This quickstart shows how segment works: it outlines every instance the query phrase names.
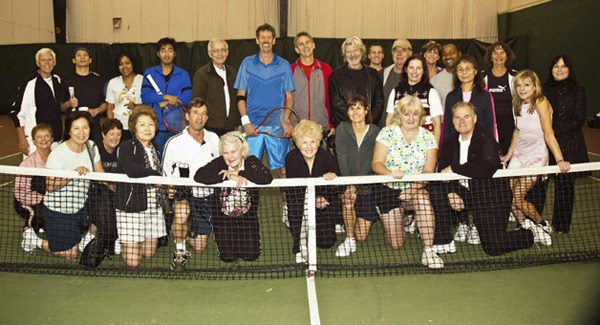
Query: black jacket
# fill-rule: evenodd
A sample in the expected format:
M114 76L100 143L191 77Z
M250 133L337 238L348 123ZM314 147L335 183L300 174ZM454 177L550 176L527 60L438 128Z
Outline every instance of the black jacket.
M235 82L237 74L237 70L229 65L225 66L230 105L229 116L226 115L226 108L225 95L223 89L224 83L222 78L218 75L211 61L197 70L193 77L192 98L201 97L206 101L208 109L209 117L206 126L209 130L213 130L220 135L227 131L233 131L237 126L241 125L240 116L235 100L236 96L236 92L233 86Z
M585 89L579 85L565 81L545 83L543 90L553 109L552 120L552 124L555 136L562 152L564 159L572 163L581 163L589 161L586 145L582 130L582 126L585 120L587 108L587 103ZM550 155L552 164L555 161L554 156Z
M340 122L348 119L346 104L352 96L363 93L362 91L358 91L350 75L350 70L346 64L334 70L329 78L329 92L331 112L330 117L332 123L336 128ZM381 117L384 110L385 101L383 94L383 84L379 73L374 69L363 64L363 70L366 88L365 91L367 101L371 109L371 113L374 123L377 124Z
M162 176L159 171L146 167L145 158L144 159L145 150L141 142L134 138L125 141L121 143L117 150L117 173L123 173L132 178L140 178L150 176ZM146 184L134 183L136 184L118 182L116 187L115 196L115 208L129 213L134 212L139 212L147 210L148 206L148 201L146 188ZM156 144L153 141L152 144L158 152Z
M273 179L269 169L264 166L259 159L254 156L250 156L244 160L244 170L240 170L237 174L256 184L270 184ZM204 166L198 169L193 179L197 182L209 185L221 183L223 179L219 172L223 170L228 170L228 167L223 157L219 156ZM259 196L259 188L254 187L247 189L251 199L251 203L250 208L246 214L247 217L255 218L258 212ZM213 205L216 215L221 216L223 215L218 201L223 189L219 188L215 189L215 195L211 196L213 200Z
M456 134L447 139L442 148L439 160L439 169L441 170L450 165L454 173L473 178L469 183L469 194L467 197L471 197L473 202L490 202L490 197L496 197L502 200L511 199L510 190L506 179L500 178L492 178L496 171L501 168L501 164L499 146L495 139L481 126L476 124L468 150L467 162L461 165L459 162L460 156L459 134ZM466 190L458 182L454 181L447 184L464 198Z
M459 162L460 156L460 152L459 135L456 133L446 140L442 149L439 160L439 169L441 170L450 165L454 173L473 178L490 178L501 165L499 150L496 140L481 126L477 123L475 126L469 147L467 162L461 165Z
M336 158L323 148L319 147L313 162L312 171L310 171L306 162L302 154L298 148L294 149L287 154L285 159L286 163L286 167L287 178L298 178L321 177L325 174L331 172L339 176L340 172ZM306 188L302 187L292 187L284 189L287 195L288 203L288 207L291 213L300 214L304 209L304 205ZM337 202L339 193L343 191L343 186L316 186L316 196L323 196L333 205Z
M493 98L490 92L484 89L480 89L475 87L472 92L471 98L469 102L475 106L478 118L478 124L484 127L494 138L496 131L496 127L493 102ZM446 101L444 107L442 143L442 148L449 136L450 137L454 137L457 133L452 122L452 107L457 103L463 101L462 89L455 89L446 95Z

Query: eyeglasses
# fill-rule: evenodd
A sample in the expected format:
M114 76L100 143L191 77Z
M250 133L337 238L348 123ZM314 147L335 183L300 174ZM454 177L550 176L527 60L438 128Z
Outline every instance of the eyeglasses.
M215 54L217 53L221 53L223 54L228 52L228 49L227 48L223 48L221 49L216 49L210 50L210 52Z

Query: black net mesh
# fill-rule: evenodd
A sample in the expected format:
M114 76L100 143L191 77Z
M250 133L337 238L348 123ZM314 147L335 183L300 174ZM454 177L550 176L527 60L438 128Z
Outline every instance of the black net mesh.
M524 267L553 263L600 259L600 164L586 164L579 172L566 175L544 174L525 198L544 219L541 223L530 216L527 221L510 219L514 201L509 185L511 177L468 181L468 186L439 174L429 175L427 183L401 190L407 183L389 183L391 179L371 177L368 184L353 178L339 178L327 182L320 179L276 180L270 186L252 187L235 190L230 187L192 187L193 181L154 177L135 182L146 197L146 210L130 212L115 211L113 201L118 200L111 188L114 184L132 182L126 176L94 174L79 178L69 174L71 187L62 193L47 193L38 204L35 196L24 198L23 193L15 195L15 184L31 184L31 174L43 175L33 178L33 187L38 190L60 172L0 166L0 271L32 273L128 277L216 279L284 278L305 276L309 268L322 276L336 277L428 273L467 272ZM185 248L186 256L177 256L173 232L183 230L188 234ZM172 198L155 183L161 183L162 189L175 185L179 194ZM450 202L448 193L458 193L462 201ZM208 231L201 226L203 216L210 219ZM141 256L126 264L130 251ZM439 259L427 259L430 246ZM208 190L209 195L200 198L198 189ZM90 230L96 233L95 240L88 244ZM15 174L26 172L29 176L16 180ZM452 207L463 203L465 209L457 211ZM571 221L569 215L571 196L573 204ZM354 241L347 240L354 232ZM441 260L443 265L433 265Z

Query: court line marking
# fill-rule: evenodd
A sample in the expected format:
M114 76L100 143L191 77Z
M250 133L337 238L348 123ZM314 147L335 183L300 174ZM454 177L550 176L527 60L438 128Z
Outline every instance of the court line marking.
M310 325L321 325L320 320L316 290L315 276L307 276L307 293L309 306L310 320Z
M0 156L0 161L6 159L11 158L18 155L22 155L22 153L18 153L20 152L8 155L1 157Z

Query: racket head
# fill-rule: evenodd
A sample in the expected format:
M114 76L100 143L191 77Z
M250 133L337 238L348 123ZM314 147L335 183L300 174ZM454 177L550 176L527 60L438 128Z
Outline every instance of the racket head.
M181 103L175 106L171 105L167 105L162 111L162 120L166 127L171 133L176 134L180 132L184 129L186 125L185 114L187 112L187 108Z
M285 118L291 125L292 129L299 123L300 119L296 112L291 108L285 106L281 106L272 109L266 114L259 126L263 127L257 132L279 138L285 138L283 125Z

